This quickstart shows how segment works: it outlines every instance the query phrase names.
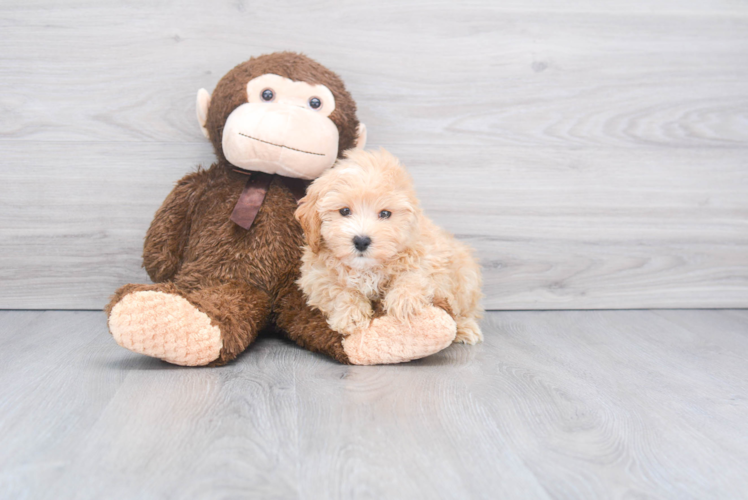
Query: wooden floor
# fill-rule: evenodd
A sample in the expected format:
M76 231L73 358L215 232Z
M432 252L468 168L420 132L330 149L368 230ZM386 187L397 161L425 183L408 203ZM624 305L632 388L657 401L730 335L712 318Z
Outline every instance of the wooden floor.
M399 366L346 367L277 339L263 339L230 366L211 369L179 368L120 349L107 334L104 315L96 312L0 311L0 498L545 498L746 498L748 487L748 310L664 310L636 311L492 312L484 321L487 342L476 347L454 346L427 360Z

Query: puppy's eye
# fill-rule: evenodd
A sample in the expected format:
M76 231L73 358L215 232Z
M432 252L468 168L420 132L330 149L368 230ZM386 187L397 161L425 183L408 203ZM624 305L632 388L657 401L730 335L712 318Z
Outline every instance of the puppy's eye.
M391 212L386 210L382 210L379 214L379 218L382 219L389 219L392 214Z
M268 88L269 89L266 89L261 92L261 96L264 101L272 101L275 96L273 90Z
M342 216L348 216L351 214L351 210L349 208L345 207L340 209L339 212Z
M319 109L322 104L320 99L316 97L313 97L309 99L309 106L313 109Z

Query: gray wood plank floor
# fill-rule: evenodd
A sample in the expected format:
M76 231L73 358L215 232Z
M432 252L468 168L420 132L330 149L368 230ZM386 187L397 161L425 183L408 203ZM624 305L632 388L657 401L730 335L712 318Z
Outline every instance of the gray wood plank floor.
M487 342L476 347L454 346L429 359L401 366L345 367L278 339L262 339L230 366L211 369L182 369L120 349L107 334L102 312L0 311L0 498L712 498L746 498L748 494L748 310L663 310L659 311L573 311L491 312L484 321Z

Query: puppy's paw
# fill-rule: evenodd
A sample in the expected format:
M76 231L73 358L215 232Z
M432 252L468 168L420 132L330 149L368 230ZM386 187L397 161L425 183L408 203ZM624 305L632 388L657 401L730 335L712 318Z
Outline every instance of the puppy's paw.
M369 327L373 313L370 307L366 310L362 308L352 308L347 308L343 311L337 311L328 317L328 323L330 328L345 335L350 335L356 332L360 331Z
M422 294L420 290L414 290L406 288L394 288L388 292L383 302L383 307L387 314L401 321L406 321L422 313L430 304L426 297Z
M457 322L457 334L453 343L462 343L472 345L483 341L483 336L480 327L476 321L472 319L459 319Z

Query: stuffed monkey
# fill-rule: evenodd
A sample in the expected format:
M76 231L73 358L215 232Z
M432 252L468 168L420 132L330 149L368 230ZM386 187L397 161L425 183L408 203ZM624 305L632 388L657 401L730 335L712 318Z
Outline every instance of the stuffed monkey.
M106 308L109 329L115 340L129 350L184 366L223 365L244 351L265 328L278 330L302 347L328 355L341 363L356 364L396 363L428 356L450 345L456 334L455 322L444 310L433 307L404 325L385 315L374 319L367 329L347 337L330 329L321 311L309 307L297 284L304 233L293 214L308 182L319 176L348 148L363 147L366 139L365 127L357 121L355 103L336 74L303 55L285 52L255 57L230 70L219 82L212 96L202 88L197 95L197 116L204 134L212 142L217 160L210 168L198 170L182 178L157 211L145 238L143 264L154 284L128 284L117 290Z

